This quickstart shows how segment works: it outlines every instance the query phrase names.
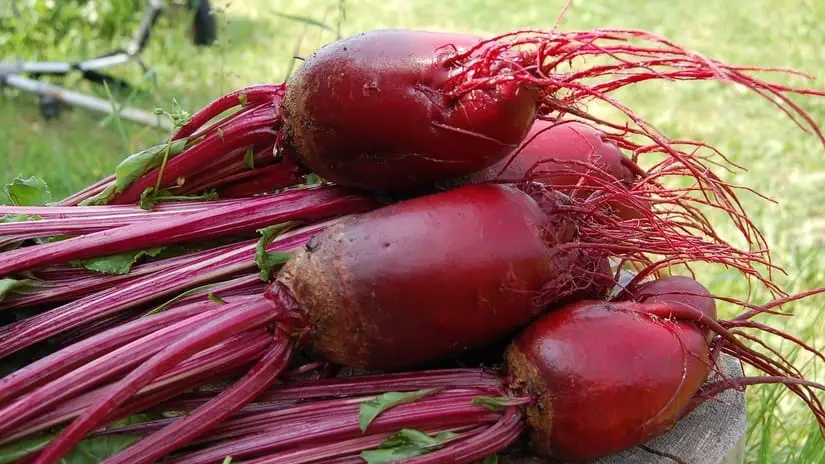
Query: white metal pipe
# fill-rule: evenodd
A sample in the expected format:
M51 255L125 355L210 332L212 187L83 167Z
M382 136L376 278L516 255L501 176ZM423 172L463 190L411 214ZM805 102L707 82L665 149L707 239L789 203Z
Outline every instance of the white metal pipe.
M47 95L65 103L110 115L116 113L110 102L99 98L86 95L57 86L15 75L5 76L5 84L27 91L43 95ZM148 125L168 130L173 130L173 123L166 118L156 114L134 108L126 107L117 110L121 118Z

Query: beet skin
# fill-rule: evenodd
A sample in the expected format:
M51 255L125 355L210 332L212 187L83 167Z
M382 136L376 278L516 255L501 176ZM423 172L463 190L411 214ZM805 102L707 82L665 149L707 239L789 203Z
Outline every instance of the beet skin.
M640 445L672 428L682 415L709 372L709 349L704 333L692 324L645 315L646 309L661 309L662 303L646 304L631 302L612 303L597 301L582 301L550 313L535 322L516 338L506 354L507 365L515 387L537 399L526 411L531 433L531 446L537 454L567 462L590 461Z
M715 300L703 285L690 277L677 275L666 277L643 283L630 293L633 300L642 303L666 302L672 305L700 311L713 320L717 319Z
M492 166L468 177L465 183L479 183L498 179L504 181L518 181L526 178L547 184L560 191L582 199L602 189L605 183L618 183L618 187L630 189L644 172L611 141L600 131L580 122L572 121L559 123L542 120L536 120L519 149ZM617 216L624 219L638 218L651 209L647 201L637 196L638 205L619 199L607 202Z
M457 70L450 60L457 50L464 50L481 42L482 38L466 35L404 30L380 30L360 34L324 46L305 61L289 81L283 106L283 117L287 151L313 172L340 185L367 189L400 190L426 187L437 181L470 174L493 164L514 150L523 139L535 118L537 93L521 84L505 83L451 98L442 86Z
M315 349L330 361L353 367L383 369L410 366L443 358L480 347L515 332L550 304L572 295L604 295L608 282L595 280L591 272L576 272L582 267L605 269L601 264L588 264L577 247L555 251L552 245L571 241L573 230L562 220L546 215L533 200L519 190L508 186L487 184L462 187L442 193L420 197L367 213L329 228L292 257L279 274L278 281L292 294L311 322Z

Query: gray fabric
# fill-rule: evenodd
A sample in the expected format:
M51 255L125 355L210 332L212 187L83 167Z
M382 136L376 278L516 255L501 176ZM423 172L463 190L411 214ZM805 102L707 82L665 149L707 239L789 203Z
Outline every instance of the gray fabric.
M744 393L736 390L727 390L712 400L707 401L683 419L669 432L648 442L644 447L661 452L657 455L640 448L635 448L611 457L598 460L591 464L654 464L679 462L662 456L663 453L677 457L682 462L690 464L741 464L744 460L744 437L747 426ZM502 457L499 462L503 464L543 464L549 462L517 452ZM720 360L720 369L729 377L739 377L743 375L740 363L732 357L723 356Z

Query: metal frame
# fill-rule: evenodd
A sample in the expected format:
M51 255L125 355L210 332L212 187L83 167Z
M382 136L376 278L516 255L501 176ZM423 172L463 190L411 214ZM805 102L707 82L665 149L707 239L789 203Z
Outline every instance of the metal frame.
M153 113L134 108L113 108L111 103L107 100L73 91L56 85L46 83L26 75L64 75L74 71L85 74L94 73L99 76L102 69L127 63L133 61L137 62L144 70L148 69L139 57L149 39L151 30L165 8L163 0L148 0L148 9L141 22L138 29L125 50L118 50L106 55L77 62L0 62L0 87L8 86L39 95L44 98L50 98L62 103L112 115L116 110L121 118L139 123L170 130L173 123L167 119Z

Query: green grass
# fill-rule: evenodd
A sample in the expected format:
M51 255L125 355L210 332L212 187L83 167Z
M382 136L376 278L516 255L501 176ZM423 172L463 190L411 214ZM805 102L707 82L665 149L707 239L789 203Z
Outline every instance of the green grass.
M145 92L134 101L148 109L160 106L171 108L174 97L186 108L195 109L226 91L256 82L281 82L292 65L292 55L305 56L320 45L336 38L334 33L290 19L282 14L305 15L335 27L340 17L343 35L384 27L420 28L490 34L525 27L550 28L564 1L560 0L485 0L445 1L369 0L347 2L345 16L340 16L337 1L305 1L235 0L227 8L218 0L221 27L219 45L199 50L187 40L188 21L180 10L164 17L143 59L154 69L154 84L137 67L124 67L119 74L141 84ZM621 92L620 98L673 137L707 140L749 170L728 175L727 180L753 188L777 201L771 204L743 191L743 200L773 249L776 262L788 272L777 280L791 291L814 287L825 282L823 246L825 202L823 149L813 137L807 136L764 100L717 84L648 84ZM700 0L578 0L566 16L563 28L628 27L652 30L714 58L742 64L785 66L821 74L814 82L776 77L786 81L825 89L825 2L814 0L749 0L743 3ZM78 110L66 112L55 122L40 119L36 98L8 91L0 101L0 168L6 177L37 174L47 179L58 198L108 173L125 154L160 142L164 133L125 122L121 130L97 115ZM801 403L781 389L754 387L748 393L750 426L747 463L813 463L825 460L825 444ZM0 58L76 58L109 50L118 35L100 37L92 27L63 37L47 37L50 47L34 46L35 39L0 43ZM792 318L769 317L763 319L822 348L825 341L820 331L823 297L785 307L797 314ZM744 296L745 285L731 273L713 269L698 277L716 293ZM825 125L825 99L799 99L818 122ZM818 380L825 378L802 354L796 361L809 366L805 373ZM102 89L92 89L82 82L70 81L72 87L105 95ZM756 303L768 297L764 292L753 293ZM736 309L727 307L722 312L729 315ZM791 347L776 343L786 353ZM124 15L125 23L136 18Z

